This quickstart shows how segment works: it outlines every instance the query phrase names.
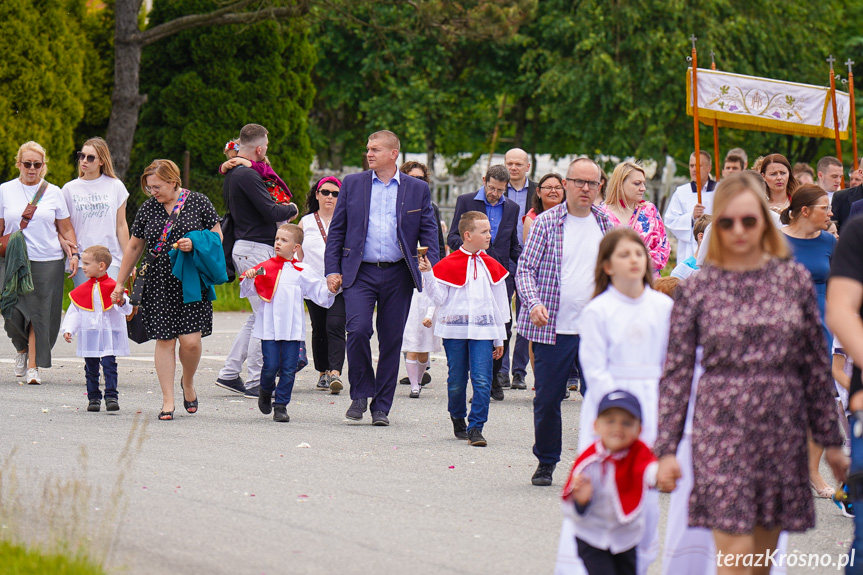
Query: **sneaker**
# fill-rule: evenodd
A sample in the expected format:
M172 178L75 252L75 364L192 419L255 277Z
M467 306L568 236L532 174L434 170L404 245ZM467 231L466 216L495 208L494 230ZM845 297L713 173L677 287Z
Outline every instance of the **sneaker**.
M28 359L28 355L27 351L22 353L16 353L15 372L15 377L21 378L26 375Z
M245 390L244 395L245 398L254 399L258 399L260 391L260 386L261 385L257 384Z
M120 407L117 399L115 398L106 398L105 401L106 411L112 412L113 411L119 411Z
M475 428L468 430L468 445L478 447L483 447L487 446L487 442L481 433L479 429Z
M514 373L512 379L511 385L511 389L516 390L526 390L527 388L524 374L518 373Z
M540 463L532 477L531 481L534 486L548 486L552 485L552 476L556 466L556 464L546 464Z
M350 420L359 421L363 419L363 414L368 408L368 403L367 398L352 400L351 405L347 411L345 417Z
M101 407L101 401L98 399L90 399L89 402L87 409L88 412L99 412Z
M429 384L431 382L432 378L429 372L430 371L427 371L423 373L422 378L420 384L421 386L425 386Z
M261 389L259 393L258 400L258 405L259 409L263 414L267 414L271 413L272 409L272 391L268 391Z
M218 386L230 391L240 394L245 395L246 391L243 380L239 377L230 380L226 379L218 378L215 383Z
M833 497L833 502L836 504L843 516L850 518L854 518L854 503L848 500L848 490L847 485L843 483L840 490L836 491Z
M33 385L37 385L41 384L41 380L39 374L38 368L30 368L27 370L26 381L27 383Z
M454 434L456 438L464 440L468 440L467 425L464 418L457 418L451 417L451 422L452 420Z
M325 391L329 390L330 384L330 378L328 374L324 373L320 375L316 387L317 390L321 390Z
M511 387L509 375L507 372L500 371L495 378L501 388L507 389Z
M343 388L343 384L341 380L339 375L329 375L329 388L330 394L337 395L341 392Z
M275 405L273 408L273 420L277 422L289 422L290 420L289 416L286 411L286 406L280 405Z

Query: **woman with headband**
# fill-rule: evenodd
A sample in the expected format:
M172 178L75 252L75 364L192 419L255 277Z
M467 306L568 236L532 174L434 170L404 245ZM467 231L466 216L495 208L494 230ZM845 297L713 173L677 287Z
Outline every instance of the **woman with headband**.
M345 329L346 318L344 296L339 292L330 308L322 308L310 300L306 300L312 327L312 352L315 368L319 373L318 390L329 390L331 394L338 394L343 388L341 374L345 359L346 334ZM307 196L307 211L298 224L305 231L302 247L304 255L303 262L315 273L324 278L324 256L328 231L334 212L341 184L338 178L331 176L320 179L313 185Z

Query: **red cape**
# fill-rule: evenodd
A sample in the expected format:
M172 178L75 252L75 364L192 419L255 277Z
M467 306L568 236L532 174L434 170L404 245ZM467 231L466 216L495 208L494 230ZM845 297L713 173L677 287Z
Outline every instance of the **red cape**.
M460 248L438 262L433 268L434 275L437 280L453 287L464 287L467 281L468 276L474 269L470 264L472 259L482 261L483 266L477 265L477 269L484 268L492 285L496 285L505 279L510 274L503 266L482 250L472 255Z
M629 523L634 519L642 506L645 484L644 476L649 466L657 461L651 450L641 440L636 440L630 448L627 454L619 459L610 458L606 460L615 465L615 478L617 486L617 501L615 501L615 510L619 520L623 523ZM562 494L564 499L572 492L574 479L588 465L595 462L601 463L608 457L597 453L597 446L601 446L601 440L598 440L578 456L574 464Z
M254 281L256 292L263 301L270 302L275 294L283 267L286 262L290 262L297 271L301 271L304 269L296 266L297 260L295 259L288 260L279 256L276 256L259 264L255 269L263 268L266 273L262 275L255 276Z
M93 296L93 287L98 284L100 290L101 298L102 310L107 310L112 306L111 295L116 286L116 281L110 278L107 274L99 278L92 278L70 291L70 300L79 308L86 311L95 311Z

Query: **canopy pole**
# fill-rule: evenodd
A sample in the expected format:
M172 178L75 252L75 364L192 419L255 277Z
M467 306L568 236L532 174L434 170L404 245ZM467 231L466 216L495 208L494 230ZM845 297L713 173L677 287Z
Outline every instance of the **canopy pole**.
M697 58L696 43L697 39L693 34L690 38L692 45L691 61L692 63L692 94L693 104L695 161L696 173L697 200L700 205L702 200L701 193L702 186L700 172L701 163L700 159L699 126L697 89Z
M834 127L834 134L836 146L836 155L838 160L842 163L842 159L840 137L840 132L838 122L838 117L835 82L835 76L833 64L835 62L835 58L831 55L826 61L830 64L830 90L832 106L832 112ZM841 186L845 188L844 175L844 167Z
M718 120L714 117L713 124L714 154L715 172L715 178L718 183L721 176L721 169L719 147L718 124ZM715 57L715 53L712 49L710 53L711 57L711 70L716 70Z
M856 171L859 167L856 132L857 125L854 92L853 76L852 67L854 62L849 59L845 63L848 68L848 85L850 100L851 131L853 160L853 170Z

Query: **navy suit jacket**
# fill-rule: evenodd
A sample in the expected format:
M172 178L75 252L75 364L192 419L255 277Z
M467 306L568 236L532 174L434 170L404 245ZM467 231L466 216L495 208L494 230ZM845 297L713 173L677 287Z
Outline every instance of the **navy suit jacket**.
M837 223L837 229L841 235L842 226L850 220L852 205L857 201L863 198L863 185L859 185L854 187L835 192L831 204L831 208L833 212L833 218Z
M518 236L517 223L519 215L519 208L516 202L502 196L503 208L503 215L495 238L486 252L508 270L510 260L516 262L521 254L522 248ZM449 229L448 238L448 244L452 250L457 250L462 244L462 239L458 230L460 218L466 211L476 211L486 214L486 204L483 200L475 200L476 192L461 195L457 199L452 224Z
M362 261L369 221L372 178L372 170L346 176L342 184L327 239L325 254L325 275L341 274L343 288L352 287ZM427 255L433 266L439 259L437 224L431 203L429 187L426 183L401 173L397 196L397 237L400 249L406 260L415 285L421 291L422 279L418 267L417 244L429 247Z

